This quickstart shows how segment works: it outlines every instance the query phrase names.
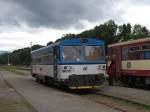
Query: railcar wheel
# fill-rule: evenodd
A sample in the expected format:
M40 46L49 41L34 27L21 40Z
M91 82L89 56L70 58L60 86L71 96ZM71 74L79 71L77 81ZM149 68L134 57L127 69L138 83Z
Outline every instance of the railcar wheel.
M46 76L44 79L44 84L48 85L49 83L49 77Z
M36 82L40 82L40 80L37 74L35 77L36 78Z

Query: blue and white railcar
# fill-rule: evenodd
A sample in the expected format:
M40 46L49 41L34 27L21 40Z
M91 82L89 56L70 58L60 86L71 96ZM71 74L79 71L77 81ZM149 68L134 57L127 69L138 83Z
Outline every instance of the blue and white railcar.
M45 82L52 81L58 82L67 86L72 89L79 89L94 88L98 87L104 82L104 78L106 69L105 50L105 45L103 41L95 39L89 38L87 39L68 39L51 45L31 52L32 56L32 68L31 73L32 71L32 76L39 80L39 79L45 81Z

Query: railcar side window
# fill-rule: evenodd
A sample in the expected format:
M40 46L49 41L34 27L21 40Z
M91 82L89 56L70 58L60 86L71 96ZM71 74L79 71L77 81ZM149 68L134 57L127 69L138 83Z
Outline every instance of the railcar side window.
M132 46L134 47L130 47L129 50L129 54L127 55L129 55L128 59L131 60L140 60L141 59L141 55L142 51L141 53L141 47L139 46Z
M32 64L36 64L36 58L33 58L32 56Z
M144 57L144 59L150 59L150 45L143 45L142 48L143 53Z
M134 46L136 47L132 47L131 46L130 51L134 51L132 52L140 50L140 47L138 46Z
M123 48L122 49L122 60L127 60L128 58L128 49L129 48L125 47Z
M150 50L150 45L144 45L143 47L142 45L142 50Z
M150 51L144 51L144 59L150 59Z
M46 65L54 63L53 62L53 58L52 54L49 54L41 57L42 59L42 60L41 64Z
M41 62L41 58L39 57L37 58L36 59L36 63L40 64Z
M51 54L53 53L49 54L49 63L47 64L53 64L53 60L54 62L53 58L53 54Z
M142 51L136 51L134 52L129 52L129 60L140 60L141 58L141 54L140 56L141 52Z
M54 63L53 62L53 57L52 50L48 48L46 49L42 50L44 51L39 52L39 51L35 53L32 54L32 64L46 65Z
M47 56L43 56L42 59L42 64L47 65L49 63L49 59L48 54Z

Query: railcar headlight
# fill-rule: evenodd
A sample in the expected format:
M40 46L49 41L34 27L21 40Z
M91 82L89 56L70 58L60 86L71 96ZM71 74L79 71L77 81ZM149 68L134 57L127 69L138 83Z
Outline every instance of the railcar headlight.
M98 68L98 70L105 70L106 69L106 65L99 65Z
M106 69L106 65L102 65L102 69Z

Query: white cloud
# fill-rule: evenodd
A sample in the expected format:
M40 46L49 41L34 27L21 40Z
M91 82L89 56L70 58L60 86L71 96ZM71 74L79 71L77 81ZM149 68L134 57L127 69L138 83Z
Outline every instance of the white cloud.
M142 1L134 0L120 0L122 1L116 0L112 1L106 0L106 2L101 1L97 0L92 0L88 2L85 0L80 3L69 1L70 7L62 7L67 5L63 2L59 4L56 3L56 7L52 5L49 0L45 0L45 2L38 0L38 2L35 0L27 0L29 1L23 0L24 1L17 0L13 0L16 2L10 2L10 0L0 0L0 12L1 10L0 17L0 50L6 50L10 51L21 48L30 46L30 41L34 44L46 45L50 41L54 41L59 38L64 34L69 33L78 33L91 28L110 19L115 20L116 23L121 24L129 22L133 25L134 24L142 24L150 29L150 17L149 13L150 9L150 4L146 0ZM41 3L42 8L37 5L33 6L30 2ZM49 7L50 3L53 7ZM50 8L53 10L47 10ZM53 4L55 5L56 0ZM6 2L7 4L8 7L6 7Z
M77 33L80 31L73 28L71 28L67 30L61 30L53 29L43 28L35 29L37 30L29 28L28 31L23 31L25 30L18 29L15 31L11 31L11 30L7 32L4 32L0 34L0 50L5 50L10 51L21 48L25 47L29 47L30 46L30 42L32 42L33 45L38 44L42 45L46 45L49 41L54 41L59 38L64 34L72 32L70 33Z
M145 26L149 28L150 30L150 15L149 14L150 10L150 6L148 5L144 5L140 6L131 6L125 9L125 11L122 17L124 21L125 22L129 22L133 24L140 24Z

